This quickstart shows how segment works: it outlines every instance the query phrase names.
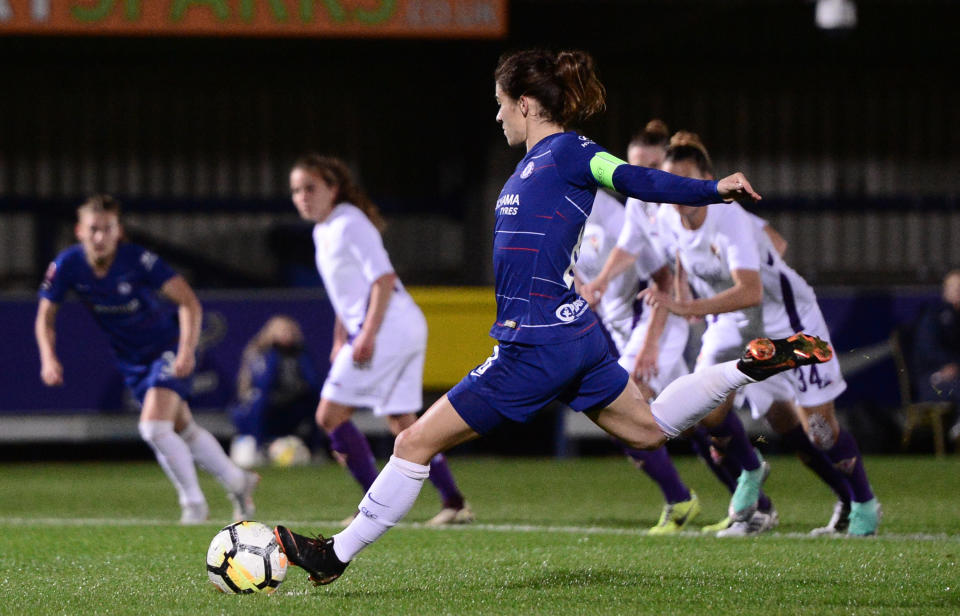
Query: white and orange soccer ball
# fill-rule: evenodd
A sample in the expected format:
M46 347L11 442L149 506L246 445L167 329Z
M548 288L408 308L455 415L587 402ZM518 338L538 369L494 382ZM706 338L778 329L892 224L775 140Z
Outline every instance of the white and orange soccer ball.
M252 521L243 521L228 525L217 533L209 546L206 558L206 566L210 581L222 592L237 594L262 593L272 594L285 578L288 563L274 536L272 529L261 523Z

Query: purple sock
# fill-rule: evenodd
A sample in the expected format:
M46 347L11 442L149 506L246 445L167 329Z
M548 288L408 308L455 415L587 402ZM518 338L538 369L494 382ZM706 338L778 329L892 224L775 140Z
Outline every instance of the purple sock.
M813 445L804 431L802 425L798 425L781 436L785 445L791 449L795 450L800 460L825 483L826 483L841 501L848 502L852 499L851 487L847 479L831 462L825 453Z
M711 453L711 440L709 435L705 428L698 426L691 437L691 443L695 451L701 458L722 484L726 486L732 494L736 486L736 476L730 473L722 462L714 459ZM735 475L738 475L740 469L738 468Z
M456 484L456 483L443 454L437 454L430 460L430 469L429 478L440 494L443 504L443 508L447 508L460 509L464 507L464 499Z
M709 432L732 460L738 463L741 468L750 471L760 468L760 462L740 420L735 412L730 411L726 416L721 424L713 428L708 428Z
M875 498L869 483L857 443L852 434L841 428L836 442L833 447L826 452L827 457L831 460L836 468L848 479L853 495L854 502L865 502Z
M623 446L623 450L635 463L643 471L659 486L667 503L671 504L689 500L691 496L690 492L679 476L665 447L661 446L657 450L647 451L634 449Z
M360 484L364 491L368 491L378 474L374 458L367 438L356 427L352 422L348 420L329 433L331 449L340 454L346 459L346 466L356 481Z

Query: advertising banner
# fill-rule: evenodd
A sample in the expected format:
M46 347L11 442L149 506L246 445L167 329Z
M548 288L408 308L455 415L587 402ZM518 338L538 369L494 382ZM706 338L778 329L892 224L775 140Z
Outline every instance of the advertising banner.
M507 34L507 0L0 0L0 34L63 35L262 36L285 37L501 38Z

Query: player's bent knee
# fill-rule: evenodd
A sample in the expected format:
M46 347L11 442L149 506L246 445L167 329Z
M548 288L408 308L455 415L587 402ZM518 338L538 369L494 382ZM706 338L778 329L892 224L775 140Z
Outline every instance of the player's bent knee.
M405 460L422 464L427 464L436 452L429 442L424 438L423 432L418 424L414 424L400 432L395 439L394 450L394 455Z
M813 414L808 417L808 436L811 442L819 449L826 451L831 449L836 443L839 433L838 426L832 425L827 418L817 414Z
M138 423L138 430L143 440L147 443L152 446L160 439L166 436L174 433L173 421L155 420L145 420Z

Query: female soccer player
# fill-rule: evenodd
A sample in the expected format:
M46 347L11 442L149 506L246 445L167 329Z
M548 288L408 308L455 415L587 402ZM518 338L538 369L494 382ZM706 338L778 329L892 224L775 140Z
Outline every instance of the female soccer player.
M499 341L492 354L397 437L392 457L359 505L360 513L346 529L331 538L308 538L279 525L274 532L290 561L306 569L315 583L324 584L337 580L353 557L402 519L413 504L429 471L428 462L436 453L485 434L505 421L526 421L551 401L560 400L633 448L654 448L694 424L733 389L802 363L823 361L833 354L826 344L810 336L797 336L789 341L753 341L741 361L717 365L698 375L679 378L650 407L610 352L595 315L573 290L573 270L582 233L599 185L646 200L703 204L720 199L759 198L741 173L714 182L687 179L623 163L587 138L565 128L602 110L605 92L594 71L592 58L585 53L530 50L503 56L495 72L495 93L499 108L497 119L510 146L525 146L527 152L503 188L496 204L494 262L497 317L490 334Z
M237 402L228 410L237 432L231 446L231 457L239 466L248 467L263 461L271 443L276 439L296 434L302 424L309 421L312 430L308 441L314 446L318 433L313 419L320 388L319 377L312 358L305 348L303 333L298 322L287 315L277 315L270 318L245 346L237 376Z
M672 277L667 261L649 234L652 228L645 202L630 198L625 208L603 191L599 191L586 224L576 269L582 284L577 290L598 313L614 344L619 364L630 373L646 399L650 400L672 380L689 372L682 356L688 335L688 322L664 309L647 310L637 298L638 291L652 284L671 286ZM657 524L647 531L655 535L676 533L684 529L700 512L699 500L679 476L664 446L651 451L631 448L621 445L625 454L658 485L666 501ZM651 120L630 142L627 153L630 164L656 168L662 163L669 137L666 126L661 120ZM655 214L655 203L649 211Z
M689 276L698 298L677 298L652 288L643 292L653 305L662 305L678 316L710 316L697 368L718 363L736 354L744 339L761 333L768 336L786 336L806 329L826 341L830 336L811 287L783 261L766 234L760 231L757 223L737 204L716 204L698 209L682 205L662 209L658 216L659 234L670 250L677 251L680 266ZM833 401L847 388L836 357L822 364L801 367L744 390L749 398L751 390L765 393L768 400L790 403L795 397L804 413L808 439L843 473L853 495L847 531L849 535L875 535L881 510L870 486L855 439L837 423ZM667 153L664 169L687 177L705 179L713 175L708 153L695 134L677 134ZM791 441L796 447L800 421L788 412L770 418L771 424L780 434L791 435ZM730 504L738 530L749 530L750 519L739 514L749 503L738 501L739 488ZM749 466L746 460L740 460L745 471L739 482L762 483L765 468ZM843 482L829 472L822 473L812 467L840 495L844 494ZM733 396L718 409L718 415L728 411ZM728 444L727 455L739 455ZM766 413L769 402L758 409Z
M357 407L371 407L375 415L385 417L394 436L415 422L417 413L422 407L422 375L427 339L427 324L423 315L394 272L380 235L384 223L376 206L355 182L347 166L337 158L309 155L295 162L290 174L292 200L301 217L315 223L313 234L316 252L316 264L336 315L331 367L321 391L315 421L330 435L331 447L366 493L378 475L369 442L350 420ZM429 474L443 501L442 510L427 523L433 525L468 523L475 519L455 482L444 457L439 450L429 459Z
M188 402L201 319L201 306L188 283L155 254L133 244L121 242L120 203L105 194L90 197L77 210L76 245L61 252L50 265L40 289L35 331L41 359L41 378L48 387L63 384L63 369L55 349L55 321L59 306L69 289L74 291L109 338L119 370L142 408L138 427L142 437L154 451L158 461L178 492L183 524L199 524L208 518L208 506L198 483L194 462L213 474L225 488L233 505L234 520L250 519L254 511L252 494L260 477L244 471L231 462L216 439L193 421ZM157 292L176 303L176 313L157 298Z

